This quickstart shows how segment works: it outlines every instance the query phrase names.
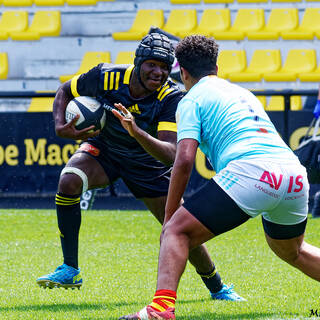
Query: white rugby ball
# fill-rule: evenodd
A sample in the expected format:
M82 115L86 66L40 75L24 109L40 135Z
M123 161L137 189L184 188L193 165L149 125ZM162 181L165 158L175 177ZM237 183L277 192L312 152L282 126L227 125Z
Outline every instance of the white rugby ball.
M75 98L69 102L66 108L65 115L65 119L67 123L71 121L78 113L80 116L75 125L76 130L80 130L89 127L94 124L96 130L101 130L105 124L106 120L106 115L105 110L100 102L95 99L91 97L85 96L81 96Z

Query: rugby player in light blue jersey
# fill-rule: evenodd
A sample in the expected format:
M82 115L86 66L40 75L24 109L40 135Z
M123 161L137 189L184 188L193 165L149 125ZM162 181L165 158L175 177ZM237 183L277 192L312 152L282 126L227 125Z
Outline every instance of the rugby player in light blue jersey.
M158 271L157 291L151 304L134 314L122 317L122 319L175 319L175 303L178 284L184 270L190 250L220 234L229 231L257 215L261 215L267 242L275 254L313 279L320 281L320 249L304 242L304 235L307 219L309 186L306 171L292 151L282 140L257 98L247 90L217 77L217 66L218 46L213 38L195 35L184 38L176 47L176 56L180 66L181 77L188 92L179 103L176 116L178 127L178 141L177 152L171 177L161 240ZM217 174L205 185L181 206L179 205L191 174L198 145L209 159Z

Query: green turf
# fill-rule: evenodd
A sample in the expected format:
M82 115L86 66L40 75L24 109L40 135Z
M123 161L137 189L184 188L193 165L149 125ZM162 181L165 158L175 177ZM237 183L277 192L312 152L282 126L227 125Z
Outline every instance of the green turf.
M155 289L160 227L147 211L89 211L84 213L80 237L80 265L83 274L84 284L80 290L51 289L40 289L36 284L36 278L55 269L61 262L61 252L57 229L55 212L50 210L0 210L0 319L31 319L42 320L61 319L65 320L78 319L115 319L124 314L131 313L138 310L151 301ZM278 259L265 244L260 218L256 218L235 230L210 241L208 247L225 282L234 284L237 292L247 298L247 302L235 303L210 300L208 292L189 264L179 286L176 308L177 319L203 320L208 319L310 319L310 309L317 311L320 318L320 285ZM309 219L306 238L310 243L320 246L320 239L319 235L320 219Z

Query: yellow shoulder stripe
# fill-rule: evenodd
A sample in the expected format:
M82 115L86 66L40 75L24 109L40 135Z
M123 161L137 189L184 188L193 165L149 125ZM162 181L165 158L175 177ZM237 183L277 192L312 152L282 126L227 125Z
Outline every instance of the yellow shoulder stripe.
M169 85L167 84L163 86L158 95L157 98L160 99L162 94L166 91L165 90L169 89Z
M173 88L166 90L159 99L161 102L163 100L165 96L166 96L174 90Z
M129 84L131 74L134 67L134 65L130 65L125 72L124 77L123 84Z
M77 91L77 81L80 75L76 75L78 76L74 76L71 81L71 92L74 97L78 97L80 96L78 92Z
M160 122L159 121L157 130L160 131L168 131L177 132L177 124L173 122Z

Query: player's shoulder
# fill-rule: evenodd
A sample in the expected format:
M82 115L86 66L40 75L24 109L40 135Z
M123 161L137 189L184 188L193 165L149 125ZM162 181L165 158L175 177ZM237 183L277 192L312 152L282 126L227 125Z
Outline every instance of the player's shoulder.
M179 88L179 87L176 83L169 79L168 79L164 85L158 89L158 92L157 99L164 102L168 100L181 100L185 94L185 92Z
M134 68L134 64L117 64L105 63L100 66L101 70L100 79L103 83L103 87L106 89L111 90L120 90L121 87L129 85L130 79L132 73Z

